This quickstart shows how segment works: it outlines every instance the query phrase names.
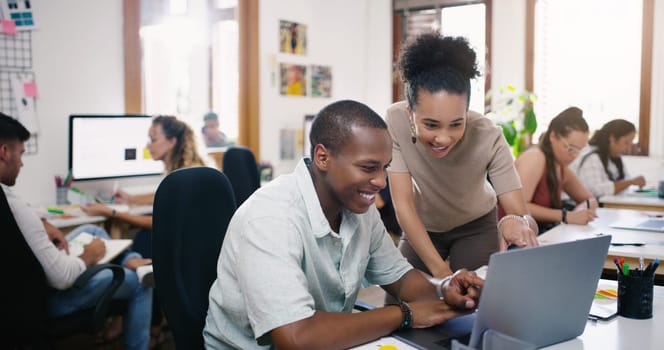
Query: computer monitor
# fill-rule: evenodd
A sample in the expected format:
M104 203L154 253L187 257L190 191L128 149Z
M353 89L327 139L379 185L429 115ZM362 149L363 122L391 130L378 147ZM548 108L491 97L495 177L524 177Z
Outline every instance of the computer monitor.
M87 180L136 176L159 175L165 170L162 162L153 160L147 148L148 139L148 131L152 122L152 117L145 115L70 115L69 124L69 166L74 180Z

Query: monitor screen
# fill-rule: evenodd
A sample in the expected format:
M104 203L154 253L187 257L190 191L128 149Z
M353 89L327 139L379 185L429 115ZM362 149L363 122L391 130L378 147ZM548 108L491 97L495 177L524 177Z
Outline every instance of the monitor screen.
M147 148L148 139L148 132L153 119L149 116L143 115L71 115L69 121L69 166L74 180L86 180L134 176L157 175L162 173L164 169L163 162L153 160Z

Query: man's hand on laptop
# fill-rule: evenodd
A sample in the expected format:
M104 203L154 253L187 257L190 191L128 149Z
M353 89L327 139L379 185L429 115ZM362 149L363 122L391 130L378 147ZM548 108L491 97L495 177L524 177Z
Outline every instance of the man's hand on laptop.
M478 276L474 271L468 271L465 269L461 269L456 271L450 280L443 284L444 301L449 305L455 308L462 309L471 310L476 308L478 303L481 292L481 288L484 284L484 280Z
M412 328L428 328L443 323L448 320L470 313L473 310L460 310L447 304L445 301L437 300L433 301L416 301L408 303L412 311L413 319Z

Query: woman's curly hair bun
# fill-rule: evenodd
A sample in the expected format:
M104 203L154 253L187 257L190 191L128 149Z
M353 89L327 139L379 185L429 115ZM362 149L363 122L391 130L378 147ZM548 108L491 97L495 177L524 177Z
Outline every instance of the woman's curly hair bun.
M471 47L466 38L460 37L442 36L439 32L429 32L417 36L406 44L401 51L397 66L402 79L406 83L414 79L419 75L428 71L441 70L453 70L457 72L465 79L471 79L476 77L480 74L477 67L476 53Z

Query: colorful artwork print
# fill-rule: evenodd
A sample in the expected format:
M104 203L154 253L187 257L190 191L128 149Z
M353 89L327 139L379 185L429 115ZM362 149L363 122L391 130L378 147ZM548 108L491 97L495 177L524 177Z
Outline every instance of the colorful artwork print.
M286 63L280 63L280 91L281 95L296 96L306 96L306 66Z
M280 52L301 55L306 55L307 51L307 30L306 25L300 23L280 20L279 41Z
M331 67L329 66L311 65L311 95L314 97L332 97L332 76Z

